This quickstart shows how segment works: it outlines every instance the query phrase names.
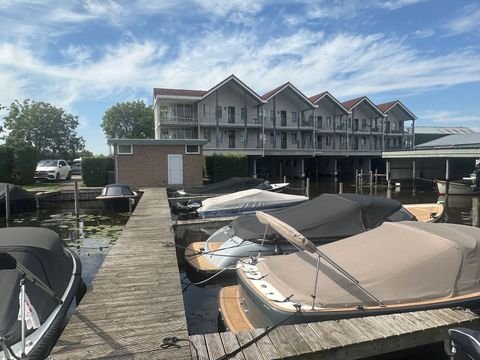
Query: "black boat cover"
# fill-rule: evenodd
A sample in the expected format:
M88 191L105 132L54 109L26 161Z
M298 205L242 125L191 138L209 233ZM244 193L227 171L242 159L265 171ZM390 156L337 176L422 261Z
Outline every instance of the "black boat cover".
M390 221L389 217L403 209L401 204L397 201L389 198L352 194L324 194L314 199L292 207L270 212L273 216L288 224L310 240L316 243L326 243L357 234L376 227L386 221ZM254 215L240 217L231 223L234 234L245 240L256 241L263 238L265 227ZM265 239L274 241L282 240L281 236L269 228ZM410 213L404 212L401 220L416 220Z
M57 235L54 231L43 228L22 227L0 228L0 252L8 253L46 284L61 298L69 282L72 274L73 260L64 250ZM0 337L6 337L8 344L12 345L20 341L20 323L17 319L19 308L19 294L20 290L19 283L22 275L15 269L0 270ZM46 320L57 304L48 294L38 287L26 280L26 293L33 307L37 313L41 324ZM31 333L33 329L27 330L27 335Z
M239 191L246 190L254 188L263 190L267 190L271 187L268 181L260 178L240 177L235 177L216 183L203 186L191 187L186 187L182 190L188 195L216 194L218 195L231 193Z
M0 182L0 201L4 201L5 199L6 185L9 185L9 190L10 200L12 201L28 199L33 199L34 195L25 190L19 186L13 184L5 183Z

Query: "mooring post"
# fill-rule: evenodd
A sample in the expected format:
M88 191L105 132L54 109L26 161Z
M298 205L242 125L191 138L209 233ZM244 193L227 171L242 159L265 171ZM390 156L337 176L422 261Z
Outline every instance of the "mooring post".
M74 197L75 215L79 216L78 215L79 213L78 200L78 182L76 181L74 181Z
M446 187L445 191L447 196L448 196L449 192L449 160L447 157L445 165L446 172L445 174L446 182Z
M343 192L343 182L340 182L339 185L339 194L342 194Z
M372 170L369 170L369 182L370 192L370 196L372 195L373 189L373 174Z
M479 227L480 227L479 207L479 197L472 197L472 226Z
M288 182L286 180L286 176L283 176L283 183L284 183Z
M309 197L310 193L310 179L308 176L306 179L306 187L305 196L309 198L310 196Z
M5 187L5 204L6 218L6 222L8 223L10 216L10 194L9 192L10 188L9 184L6 184Z
M358 169L355 169L355 188L357 194L358 192Z
M412 161L412 185L413 193L417 192L416 191L416 163L414 158Z

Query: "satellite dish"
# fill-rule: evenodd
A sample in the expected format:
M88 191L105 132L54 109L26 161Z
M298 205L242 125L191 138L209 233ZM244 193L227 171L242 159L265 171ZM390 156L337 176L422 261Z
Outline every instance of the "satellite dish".
M309 240L295 229L289 225L275 217L266 213L261 211L257 211L256 214L257 219L263 224L267 225L272 228L276 231L288 241L300 249L309 251L311 253L317 253L317 249L315 245Z

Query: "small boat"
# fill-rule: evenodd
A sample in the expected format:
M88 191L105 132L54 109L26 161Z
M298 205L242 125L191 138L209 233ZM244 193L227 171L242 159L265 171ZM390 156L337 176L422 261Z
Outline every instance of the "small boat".
M309 197L303 196L286 194L257 189L250 189L210 198L200 201L193 201L188 203L187 208L189 218L196 217L204 218L225 217L238 216L247 214L251 214L258 210L267 211L288 207L307 201Z
M256 188L256 189L267 190L272 188L272 185L267 181L261 178L239 177L233 177L226 180L211 184L202 186L197 186L187 187L175 191L173 195L179 197L184 197L207 196L211 197L228 194L235 192Z
M102 190L101 195L97 196L96 199L102 201L105 206L111 208L118 210L126 210L134 208L135 203L139 196L138 196L137 192L131 190L128 185L120 184L110 184L105 186Z
M426 222L440 221L444 212L443 204L432 204L402 205L396 200L387 198L353 194L323 194L314 199L295 206L272 212L273 215L293 227L317 245L328 243L351 236L376 227L386 221L395 221L416 220ZM255 216L244 216L235 220L230 224L219 229L204 242L195 242L188 245L185 251L185 259L190 266L198 272L206 274L216 273L222 271L234 273L236 262L242 258L253 256L281 254L297 251L297 249L271 228L265 234L265 228Z
M17 185L6 183L0 183L0 215L4 216L6 212L6 205L5 207L7 184L9 190L10 212L13 213L19 213L35 209L35 200L34 195Z
M461 180L449 181L448 186L448 195L480 195L480 189L470 180L465 180ZM439 195L444 195L447 193L446 188L446 181L444 180L435 179L437 190Z
M78 303L86 291L86 287L81 278L81 264L77 255L71 251L63 247L57 234L47 228L17 227L0 229L0 291L1 295L0 308L0 360L23 359L45 359L55 344L66 322L67 312L75 298Z
M386 222L374 229L336 242L316 247L311 241L287 224L269 214L257 212L258 220L276 231L302 251L286 255L262 257L255 262L241 261L237 270L239 285L223 288L219 295L220 311L226 325L232 331L248 330L274 326L280 323L290 324L416 311L446 307L464 307L476 311L480 310L480 284L478 280L480 264L477 260L480 255L480 229L470 226L444 223L438 224L415 222Z

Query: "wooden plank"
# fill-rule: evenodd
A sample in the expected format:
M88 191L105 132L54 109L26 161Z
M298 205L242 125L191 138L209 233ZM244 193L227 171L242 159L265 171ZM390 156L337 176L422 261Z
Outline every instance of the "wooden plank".
M212 359L217 359L226 354L219 334L218 333L214 333L212 334L206 334L204 335L208 351L209 357Z
M342 333L343 329L342 329L337 326L335 321L327 321L320 323L315 323L309 324L313 329L327 344L328 348L342 347L349 342L348 336Z
M281 355L277 352L277 350L275 346L271 341L269 337L265 335L260 338L256 343L261 353L266 360L279 358L278 357ZM254 329L256 330L251 331L252 335L254 338L264 334L265 330L266 329Z
M259 349L257 345L257 344L254 343L244 349L243 350L243 354L246 360L264 360L264 358ZM243 345L247 344L249 341L253 339L253 338L252 334L248 331L241 331L237 333L236 334L237 338L240 344Z
M285 336L294 349L297 354L310 353L312 350L308 343L306 342L293 325L288 325L279 327L280 332Z
M280 330L279 328L274 329L268 333L269 338L276 348L281 357L294 356L298 354L285 336Z
M230 332L221 332L220 335L225 351L227 354L231 353L239 348L241 345L238 341L237 337L232 333ZM232 360L245 360L245 357L244 357L242 352L241 352L230 358Z
M308 324L295 324L297 325L293 325L297 331L302 337L309 345L313 352L319 351L325 349L320 338L318 336Z
M210 360L206 343L204 335L192 335L188 337L191 342L191 355L193 359L198 360Z

